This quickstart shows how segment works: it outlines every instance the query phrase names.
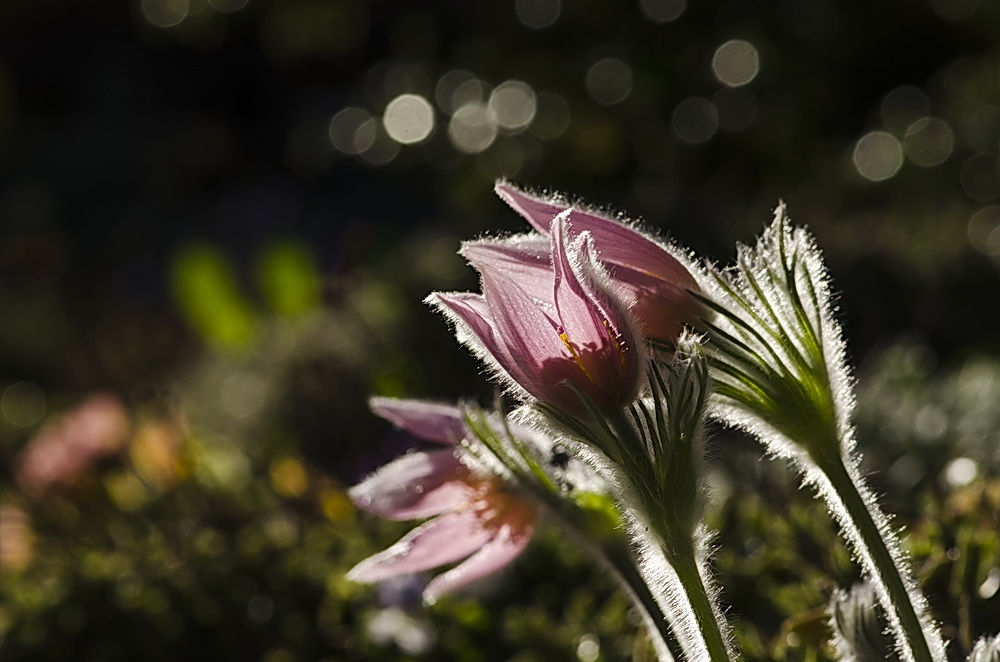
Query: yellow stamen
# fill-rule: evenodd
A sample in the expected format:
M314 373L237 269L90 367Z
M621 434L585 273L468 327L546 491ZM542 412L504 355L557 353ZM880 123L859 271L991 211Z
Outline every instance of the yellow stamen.
M570 353L573 359L591 382L595 384L597 383L590 374L576 349L571 342L565 333L560 333L560 338Z

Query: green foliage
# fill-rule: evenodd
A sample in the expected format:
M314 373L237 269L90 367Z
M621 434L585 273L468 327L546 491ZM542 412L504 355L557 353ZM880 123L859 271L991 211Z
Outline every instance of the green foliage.
M300 242L286 240L269 244L258 265L258 278L263 292L272 310L281 315L295 317L314 310L319 306L321 295L321 277L313 256L306 246Z
M208 244L188 246L181 250L174 260L171 277L172 289L176 301L191 326L206 339L226 349L236 349L245 348L251 339L253 315L250 305L241 294L233 268L222 251Z
M81 651L110 660L192 658L311 659L573 660L597 646L597 660L653 659L624 595L560 530L545 525L525 555L508 571L485 585L481 595L441 599L432 609L405 600L394 608L369 587L348 583L343 576L351 565L397 539L407 526L355 515L338 482L297 454L274 410L255 422L263 431L242 438L268 440L208 451L216 443L200 417L199 434L185 436L172 479L155 487L134 452L71 488L33 503L7 486L3 503L23 508L30 516L32 557L25 569L0 569L0 651L10 660L77 660ZM792 482L778 462L760 461L757 450L734 437L714 443L709 526L717 531L715 568L741 649L749 660L832 660L824 607L833 591L858 581L855 569L824 510ZM918 574L946 636L966 651L1000 619L1000 549L994 532L1000 527L1000 481L987 475L964 488L925 480L916 494L887 487L886 505L908 502L916 506L905 520ZM431 646L420 656L398 648L409 632L433 632ZM133 503L120 486L124 476L135 476L146 496ZM583 495L584 505L602 522L611 516L603 500ZM867 408L868 420L890 422L896 412L887 404L885 409ZM387 609L398 627L374 637ZM889 437L865 437L862 451L890 443ZM229 458L222 465L245 467L240 471L219 471L220 452ZM866 377L880 384L893 373L888 369ZM874 461L898 461L892 453L874 453ZM941 454L955 453L950 441L942 440Z

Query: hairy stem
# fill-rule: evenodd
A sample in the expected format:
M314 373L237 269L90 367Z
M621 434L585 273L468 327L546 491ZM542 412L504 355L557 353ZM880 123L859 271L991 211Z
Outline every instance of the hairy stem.
M623 413L614 412L607 415L610 426L625 448L632 450L623 459L623 472L631 480L634 493L623 499L624 508L636 511L627 514L633 521L633 533L641 561L640 571L680 637L686 660L701 662L726 662L730 659L722 624L713 603L713 598L702 575L697 552L699 545L697 518L683 508L676 510L674 501L687 501L690 495L671 494L679 485L662 485L653 467L653 459L645 454L645 447L634 426ZM670 573L657 568L657 557L670 566ZM691 482L688 489L697 489L697 482Z
M899 550L894 536L887 526L878 524L886 521L872 499L864 496L867 491L861 483L861 479L848 470L841 458L837 456L816 462L828 482L827 486L819 485L821 491L829 492L826 496L848 539L860 558L865 573L876 587L879 598L890 622L903 658L917 662L939 662L945 659L943 645L912 582L905 579L909 574L905 558Z
M581 510L569 505L565 500L555 497L549 500L550 511L561 527L565 530L597 561L608 570L629 596L641 615L646 626L648 636L652 643L661 662L683 659L683 654L678 643L678 639L655 597L637 569L635 559L630 551L628 541L616 532L614 538L602 540L587 534L588 525L583 521Z
M712 598L707 588L693 548L681 549L673 548L668 556L687 597L704 640L710 660L714 662L726 662L730 659L729 652L718 621Z
M671 630L668 620L661 610L654 596L636 568L633 557L624 550L604 548L605 562L621 585L626 589L636 606L642 610L650 638L654 640L654 646L662 658L661 647L665 647L674 660L683 660L683 652L680 647L675 633Z

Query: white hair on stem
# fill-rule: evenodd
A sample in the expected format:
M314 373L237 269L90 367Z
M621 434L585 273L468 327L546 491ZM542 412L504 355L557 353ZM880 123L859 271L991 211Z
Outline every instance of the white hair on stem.
M713 416L758 438L771 456L790 459L803 477L803 483L814 487L838 522L852 552L875 589L893 631L899 655L908 662L944 661L945 644L911 575L908 558L888 517L883 513L861 475L851 415L854 405L853 381L847 366L845 342L834 316L829 276L814 238L805 228L791 228L784 204L778 204L774 220L753 247L739 246L736 266L724 272L709 264L696 273L705 303L716 315L704 322L711 342L715 394Z

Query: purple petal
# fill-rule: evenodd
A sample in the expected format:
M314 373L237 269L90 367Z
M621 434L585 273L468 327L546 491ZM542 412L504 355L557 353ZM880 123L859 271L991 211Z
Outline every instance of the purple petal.
M370 409L376 414L421 439L446 444L455 444L465 436L464 422L461 412L458 407L423 401L375 397L369 400Z
M434 292L424 300L441 310L451 321L459 323L459 331L471 334L480 347L484 348L491 353L495 353L498 343L491 312L484 296L466 292L450 293ZM460 338L463 342L467 340Z
M495 367L510 374L508 369L512 361L506 348L502 343L494 322L491 310L484 296L469 293L434 293L426 299L438 308L457 325L459 340L464 344L468 345L485 360L493 359Z
M498 535L480 550L456 567L438 576L429 583L424 592L425 600L432 602L442 595L475 581L496 571L512 562L525 548L531 540L533 527L514 533L510 527L504 527Z
M550 241L540 234L528 234L513 237L503 240L480 240L463 243L460 252L480 273L487 270L503 274L516 282L521 289L532 298L545 305L552 306L553 279Z
M557 325L517 283L502 274L487 270L482 272L482 287L494 317L494 323L505 349L506 357L498 357L506 371L526 390L537 398L545 399L553 383L544 381L540 369L547 361L571 359L560 336Z
M535 229L544 234L548 234L552 219L557 215L568 209L569 205L557 200L547 201L537 196L528 194L504 181L499 181L495 187L495 192L512 208L525 218Z
M505 182L499 182L494 189L500 197L523 216L541 233L549 235L552 218L568 209L574 233L590 232L603 262L608 265L613 277L624 282L633 282L638 286L648 286L651 278L660 288L666 283L674 287L680 292L695 286L694 280L684 265L659 244L640 231L626 224L602 214L575 208L555 198L549 201L522 191Z
M427 570L465 558L482 547L493 538L496 532L483 527L482 520L472 508L439 516L411 531L393 546L361 562L349 571L347 578L353 581L369 583L395 576Z
M597 349L604 345L607 338L607 330L602 322L606 316L603 310L597 307L590 284L580 281L579 267L574 268L569 251L566 244L570 230L564 214L553 219L551 227L551 233L554 279L554 300L562 334L567 334L570 342L580 347L590 347ZM574 249L574 257L579 261L580 246L578 242Z
M572 347L574 358L592 386L584 389L594 401L605 405L629 401L634 397L638 382L640 356L638 352L640 345L624 303L599 283L607 278L596 259L589 232L581 234L567 247L570 230L564 214L557 217L552 223L553 262L556 273L555 301L566 342ZM589 385L578 384L581 389Z
M403 456L386 465L349 490L349 496L358 507L388 519L398 520L421 519L452 510L469 502L475 495L475 491L463 480L467 475L466 469L451 450L411 453Z
M590 232L603 262L607 264L615 278L626 279L630 274L650 276L663 281L693 285L693 279L685 267L663 247L637 230L617 221L589 212L573 209L569 218L576 233ZM619 273L624 271L628 274Z
M673 339L681 332L683 323L692 323L704 312L701 305L688 291L697 288L693 277L682 264L665 249L639 232L617 222L574 210L569 214L574 230L589 233L593 239L593 245L599 252L600 263L606 267L608 275L626 291L628 298L634 305L631 312L642 324L644 334L652 338Z

